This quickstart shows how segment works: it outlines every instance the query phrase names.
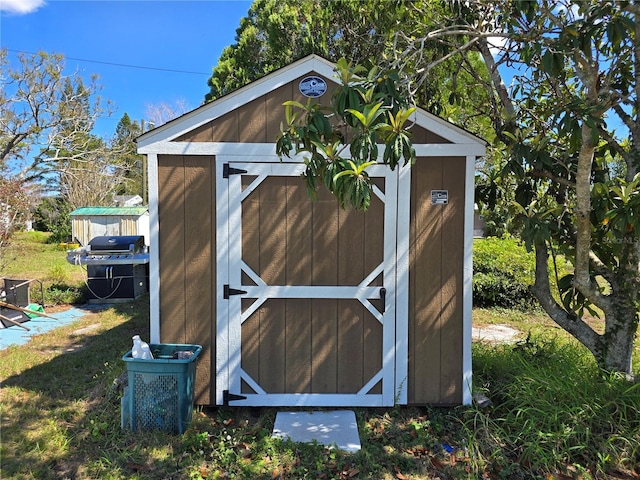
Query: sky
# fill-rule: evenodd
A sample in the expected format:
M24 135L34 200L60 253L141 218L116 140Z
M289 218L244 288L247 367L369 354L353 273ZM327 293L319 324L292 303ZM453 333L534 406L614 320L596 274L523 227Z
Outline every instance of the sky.
M7 49L11 64L15 66L17 51L60 53L66 57L66 73L78 72L88 81L92 74L98 75L102 99L111 101L116 109L110 118L100 118L93 132L107 138L114 134L116 125L125 112L134 120L141 121L148 113L148 106L164 103L168 105L186 104L190 110L201 105L208 90L207 81L223 49L235 42L235 33L241 18L246 16L252 2L244 0L203 0L195 1L163 0L74 0L0 0L0 47Z

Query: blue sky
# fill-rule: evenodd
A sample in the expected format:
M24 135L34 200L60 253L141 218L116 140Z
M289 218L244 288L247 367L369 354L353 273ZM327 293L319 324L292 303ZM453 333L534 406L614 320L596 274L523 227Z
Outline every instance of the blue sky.
M199 107L208 91L207 81L224 47L235 43L235 31L253 2L241 0L204 0L198 1L152 0L136 1L114 0L105 1L87 0L0 0L0 46L9 50L9 58L14 64L17 51L36 52L41 50L63 54L66 58L66 73L77 71L88 79L93 73L99 76L98 83L102 86L101 97L112 101L117 109L111 118L102 118L96 126L95 133L107 137L113 135L117 123L125 112L134 120L145 118L149 105L185 103L191 108Z

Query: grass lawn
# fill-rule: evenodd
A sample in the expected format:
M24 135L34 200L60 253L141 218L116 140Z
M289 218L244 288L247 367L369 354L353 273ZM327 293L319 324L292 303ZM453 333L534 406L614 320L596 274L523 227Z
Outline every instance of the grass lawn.
M318 446L271 439L276 410L235 408L197 409L190 427L183 435L121 431L120 425L120 389L115 381L127 370L121 357L130 347L133 334L149 337L148 296L135 302L113 306L86 316L72 324L32 338L27 345L6 348L0 366L2 393L0 477L6 479L370 479L546 478L550 479L589 478L640 479L640 383L633 384L620 377L600 374L589 354L541 314L487 309L474 310L474 324L507 324L524 332L522 341L511 345L473 344L474 389L487 395L494 405L483 410L475 406L454 408L408 407L355 409L363 450L353 455ZM27 276L47 276L49 267L37 267L34 259ZM55 247L41 243L43 256L53 259ZM635 371L640 375L640 346L636 346Z

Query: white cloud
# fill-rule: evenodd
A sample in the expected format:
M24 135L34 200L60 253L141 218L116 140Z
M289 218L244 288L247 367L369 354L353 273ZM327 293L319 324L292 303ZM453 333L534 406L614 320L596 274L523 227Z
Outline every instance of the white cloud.
M7 12L15 14L25 14L32 13L45 4L45 0L0 0L0 11Z

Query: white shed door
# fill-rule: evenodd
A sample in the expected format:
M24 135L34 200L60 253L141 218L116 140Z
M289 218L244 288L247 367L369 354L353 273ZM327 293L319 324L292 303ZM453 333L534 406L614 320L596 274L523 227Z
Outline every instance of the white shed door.
M394 404L395 324L395 273L397 174L383 165L368 169L376 186L368 212L341 209L333 196L322 187L317 202L309 200L304 182L300 177L305 165L281 163L221 163L217 166L217 227L218 293L216 390L218 404L264 406L388 406Z

